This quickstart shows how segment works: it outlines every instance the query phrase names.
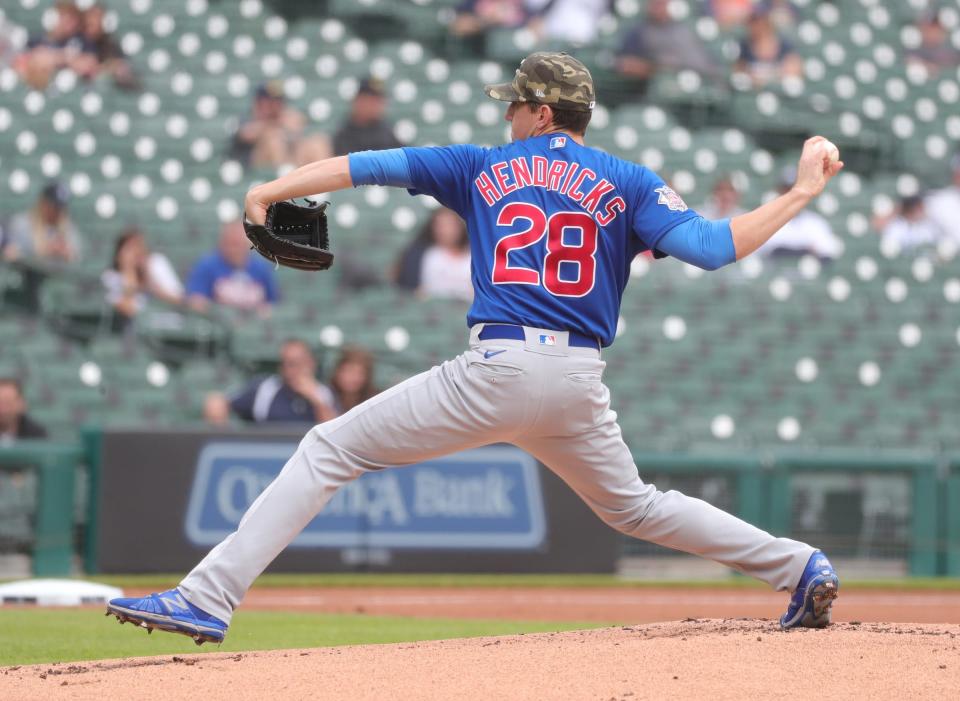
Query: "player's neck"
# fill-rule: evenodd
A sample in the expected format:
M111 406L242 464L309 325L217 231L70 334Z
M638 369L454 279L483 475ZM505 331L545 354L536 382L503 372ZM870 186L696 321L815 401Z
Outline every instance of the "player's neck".
M562 129L547 129L537 134L532 135L535 136L539 136L549 134L561 134L566 136L580 145L584 145L584 137L582 134L578 134Z

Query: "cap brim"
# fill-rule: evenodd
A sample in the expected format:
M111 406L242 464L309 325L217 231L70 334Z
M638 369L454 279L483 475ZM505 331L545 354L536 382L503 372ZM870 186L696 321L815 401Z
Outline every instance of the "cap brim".
M484 92L491 98L502 101L509 102L525 101L523 97L517 92L511 83L502 83L500 84L493 84L484 86Z

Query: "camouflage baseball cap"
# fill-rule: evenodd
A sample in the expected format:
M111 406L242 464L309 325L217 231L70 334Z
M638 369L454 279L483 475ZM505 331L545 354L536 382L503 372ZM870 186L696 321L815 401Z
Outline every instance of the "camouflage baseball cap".
M521 63L512 82L484 86L485 93L494 99L510 102L531 102L550 105L565 110L588 112L593 109L595 102L594 86L591 74L583 63L566 53L546 52L536 52L526 57Z

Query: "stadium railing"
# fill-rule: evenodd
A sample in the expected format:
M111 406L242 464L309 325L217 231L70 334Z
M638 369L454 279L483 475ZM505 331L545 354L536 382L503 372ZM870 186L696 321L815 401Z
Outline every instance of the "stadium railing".
M84 454L79 445L38 441L31 441L0 445L0 469L29 468L37 471L37 511L34 517L32 571L35 576L63 576L71 573L74 547L76 469Z

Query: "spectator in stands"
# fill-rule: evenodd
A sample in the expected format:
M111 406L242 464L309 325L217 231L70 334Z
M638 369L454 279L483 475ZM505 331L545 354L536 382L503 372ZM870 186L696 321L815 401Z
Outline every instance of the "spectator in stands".
M0 377L0 444L15 440L30 439L41 439L47 437L47 430L42 425L31 419L27 413L27 406L19 380L9 377Z
M159 252L150 252L143 234L138 228L129 228L118 237L115 244L111 267L102 273L101 277L105 290L106 298L122 320L130 320L142 310L151 297L170 304L181 304L184 296L183 286L168 258Z
M388 101L383 81L369 76L361 82L352 103L349 116L334 136L333 141L334 154L341 155L366 150L380 150L400 147L404 145L394 134L392 125L386 119L386 112Z
M951 240L960 246L960 150L951 159L952 183L946 187L930 193L925 202L926 213L936 223L944 237Z
M802 61L789 42L779 34L771 18L769 10L760 6L751 14L747 27L747 36L741 41L739 57L734 70L749 77L754 87L760 87L785 78L802 76Z
M722 30L727 31L745 25L754 8L754 0L707 0L707 6L708 12L717 22Z
M883 226L881 234L884 243L892 242L901 250L909 250L935 246L943 235L939 226L927 215L923 197L919 195L910 195L902 198L895 216ZM954 212L954 220L958 213Z
M949 33L940 21L938 13L932 12L920 18L917 25L921 35L921 45L907 52L908 60L923 64L934 76L941 71L960 65L960 51L951 45Z
M455 16L450 26L451 31L454 35L462 37L478 35L495 28L516 28L525 24L528 16L523 0L465 0L455 10Z
M85 51L85 44L82 32L82 14L72 1L62 1L55 4L56 20L53 27L44 35L31 37L28 41L26 49L15 60L14 66L27 84L36 89L43 91L59 70L67 68L82 76L87 76L96 71L96 58Z
M53 180L43 189L34 207L30 210L14 216L9 223L2 255L8 261L23 258L55 263L72 263L79 259L81 252L81 237L68 212L69 192L66 186Z
M117 86L126 90L137 90L141 84L121 48L109 32L105 30L103 22L105 11L102 5L94 4L82 13L82 34L84 45L84 52L95 58L95 62L90 65L97 73L111 77Z
M223 425L228 422L231 412L243 421L255 423L321 423L335 417L334 396L330 389L317 380L316 373L317 367L311 348L302 340L292 339L284 342L280 349L280 362L277 374L254 379L238 392L230 395L212 393L205 399L204 410L205 421L213 425Z
M650 0L645 18L627 33L620 48L616 64L618 72L627 77L648 80L659 70L676 71L689 68L706 77L715 78L720 77L720 67L715 59L711 57L705 46L686 23L674 19L670 13L669 0Z
M799 18L799 12L793 0L706 0L708 14L716 19L721 29L725 31L729 31L746 25L751 15L757 9L768 12L774 25L778 30L785 31L792 30Z
M821 260L831 260L840 256L843 251L843 242L834 233L827 219L811 208L806 208L792 219L756 251L763 256L786 257L798 257L804 255L812 255ZM781 194L788 192L796 181L796 170L793 166L782 170L779 190Z
M376 395L378 391L374 385L374 356L365 349L353 345L343 348L332 374L330 383L334 399L334 407L338 414L343 414L359 404Z
M251 253L249 244L240 219L226 223L222 228L217 250L201 258L196 264L188 277L187 288L188 302L193 309L201 312L209 310L211 302L243 311L255 311L263 315L268 315L272 304L278 300L279 292L272 268L265 260Z
M18 44L14 34L21 29L4 17L0 17L0 68L2 68L13 65L18 54Z
M233 151L235 156L245 164L257 167L290 164L300 165L329 157L331 153L329 140L322 134L305 135L306 118L300 111L287 104L281 81L271 81L258 87L255 93L249 119L241 124L233 138Z
M394 265L391 277L396 286L404 290L415 292L420 286L423 257L433 240L433 216L421 228L416 237L407 244L400 254Z
M799 19L799 11L793 0L764 0L760 5L768 11L771 20L774 25L779 31L784 32L792 31Z
M422 296L434 298L449 298L469 301L473 300L473 288L471 278L471 259L467 229L462 219L454 211L444 208L438 208L432 215L428 225L431 233L431 243L424 252L421 263L419 292Z
M704 218L714 220L734 217L746 212L740 205L741 197L732 180L729 176L723 175L714 183L710 197L707 202L697 210Z
M537 39L580 45L589 44L597 38L601 18L609 11L609 0L524 0L531 17L527 25Z

